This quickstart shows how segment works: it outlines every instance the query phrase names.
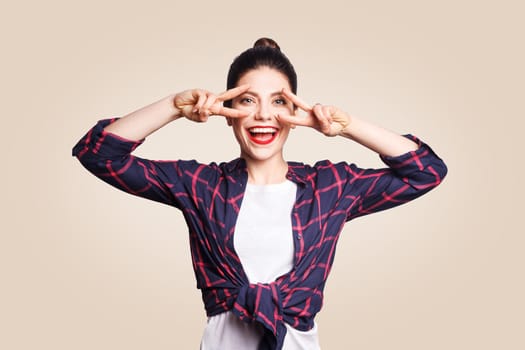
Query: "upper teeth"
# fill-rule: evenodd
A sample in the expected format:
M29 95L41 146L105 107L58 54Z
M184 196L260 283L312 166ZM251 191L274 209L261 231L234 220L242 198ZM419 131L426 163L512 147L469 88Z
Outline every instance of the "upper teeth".
M267 128L259 127L255 127L248 130L252 133L274 133L275 131L275 129L273 128Z

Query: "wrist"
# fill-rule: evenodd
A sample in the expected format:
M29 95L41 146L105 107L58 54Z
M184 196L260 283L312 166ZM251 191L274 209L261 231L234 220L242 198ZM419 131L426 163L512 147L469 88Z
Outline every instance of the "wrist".
M166 102L170 109L171 121L178 119L183 116L182 110L178 107L177 106L175 102L176 94L172 94L166 97Z
M354 117L348 116L350 115L345 115L345 116L344 120L339 121L340 125L341 125L341 129L338 134L338 136L342 136L347 138L351 138L353 130L354 124Z

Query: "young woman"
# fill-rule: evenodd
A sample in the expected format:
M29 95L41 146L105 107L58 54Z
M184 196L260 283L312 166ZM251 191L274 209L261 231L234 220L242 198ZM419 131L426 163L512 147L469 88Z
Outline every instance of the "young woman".
M235 59L230 68L225 92L218 95L201 89L188 90L172 95L121 118L100 121L74 146L73 153L88 170L106 182L129 193L171 205L181 210L189 227L192 259L198 287L201 291L208 318L200 349L320 349L314 316L321 310L324 286L333 261L336 244L344 223L354 218L396 206L416 198L440 184L447 171L445 165L427 145L414 136L401 136L352 116L333 106L306 103L296 96L297 78L293 66L272 39L263 38ZM193 161L150 161L130 154L149 134L181 117L204 123L210 115L225 116L240 146L240 157L230 162L203 164ZM383 169L362 169L353 164L321 161L312 166L283 160L283 148L291 128L297 126L311 127L328 136L340 136L356 142L379 154L388 167Z

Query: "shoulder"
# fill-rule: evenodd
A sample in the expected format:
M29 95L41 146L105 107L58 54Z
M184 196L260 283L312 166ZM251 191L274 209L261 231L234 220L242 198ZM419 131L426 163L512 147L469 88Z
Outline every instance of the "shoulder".
M219 181L220 178L227 178L233 181L234 180L240 178L244 175L247 174L245 161L240 158L229 161L204 163L194 160L180 160L176 161L177 170L180 176L189 177L194 181L207 181L211 184L212 182Z
M347 162L339 162L335 163L329 160L320 160L312 165L299 162L288 162L289 168L291 173L304 181L322 182L339 181L348 177L350 166Z
M306 173L307 174L318 173L326 171L331 171L335 169L343 169L348 168L349 164L345 162L339 162L335 163L330 160L318 160L313 165L300 162L290 161L288 163L289 167L297 171Z
M181 159L183 160L169 161L167 162L172 163L176 167L179 172L188 174L188 175L195 174L214 174L219 175L227 172L230 167L232 162L222 162L218 163L216 162L204 163L194 159L189 160L185 160Z

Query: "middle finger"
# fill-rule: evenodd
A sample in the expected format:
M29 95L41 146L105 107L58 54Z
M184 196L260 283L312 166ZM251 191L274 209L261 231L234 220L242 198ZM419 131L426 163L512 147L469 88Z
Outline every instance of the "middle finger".
M238 96L247 91L250 87L248 84L245 84L225 91L222 93L218 95L217 99L220 101L225 101L230 100Z

